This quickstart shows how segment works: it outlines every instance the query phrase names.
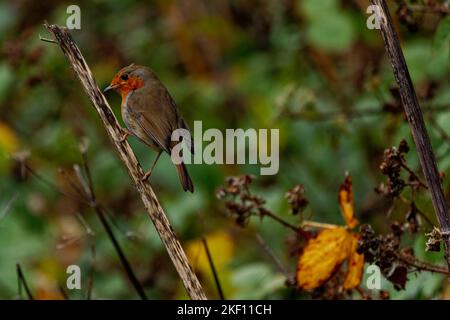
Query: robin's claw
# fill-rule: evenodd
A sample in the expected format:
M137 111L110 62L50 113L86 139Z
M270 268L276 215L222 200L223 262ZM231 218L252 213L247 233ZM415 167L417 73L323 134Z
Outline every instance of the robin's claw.
M162 150L160 150L157 155L157 156L152 164L152 165L149 171L145 173L141 180L144 182L146 182L149 178L150 177L155 166L162 152Z
M152 173L152 170L150 170L144 174L144 176L140 179L144 182L148 181L148 180L150 177Z

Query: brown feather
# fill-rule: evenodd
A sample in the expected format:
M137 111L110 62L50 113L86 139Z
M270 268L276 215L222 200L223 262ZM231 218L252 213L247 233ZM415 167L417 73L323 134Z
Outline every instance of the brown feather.
M194 187L191 179L184 163L179 164L181 165L176 165L177 172L182 186L184 191L188 191L189 190L192 194L194 191Z
M157 150L163 150L170 155L172 147L171 135L174 130L181 128L189 130L185 122L181 116L175 102L165 87L153 72L149 68L137 66L131 66L124 69L132 75L143 78L144 86L132 91L125 97L125 101L122 110L122 117L129 130L144 143ZM194 192L193 184L184 163L176 166L180 181L184 190ZM191 151L193 152L192 142L188 141Z

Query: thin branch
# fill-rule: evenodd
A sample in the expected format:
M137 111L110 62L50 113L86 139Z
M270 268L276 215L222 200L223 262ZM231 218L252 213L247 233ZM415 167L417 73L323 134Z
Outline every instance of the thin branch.
M355 109L351 109L344 111L324 111L315 113L311 112L297 112L283 111L282 115L284 116L293 117L297 120L309 122L322 122L335 121L336 119L345 118L352 120L368 117L373 117L387 115L393 115L400 114L395 111L388 110L378 107L370 107L363 109L359 110ZM423 114L432 114L450 111L450 106L446 105L441 106L429 107L423 109Z
M69 185L76 193L79 197L85 199L85 201L88 201L85 196L84 190L80 188L80 187L75 181L72 177L72 176L67 173L66 170L62 169L60 169L59 172L65 179L65 180ZM77 173L75 168L74 167L75 173Z
M202 242L207 256L208 262L210 266L218 292L220 299L221 300L225 300L225 298L220 281L218 275L217 271L214 264L210 251L208 246L207 241L203 236L202 238Z
M77 212L75 216L76 216L80 223L82 225L86 232L86 234L92 237L95 236L95 233L86 221L80 212Z
M263 216L267 216L278 222L282 225L288 228L289 228L297 233L299 232L301 228L298 227L285 220L277 215L267 210L266 209Z
M83 167L87 175L89 175L89 183L86 182L78 166L75 166L75 171L81 185L83 186L84 192L83 196L86 197L91 204L101 222L101 223L107 234L125 270L127 276L133 286L142 300L147 300L147 297L143 288L136 276L117 239L114 234L106 218L106 211L103 206L99 204L96 200L95 192L92 188L93 184L86 152L82 150ZM93 251L93 255L95 258L95 251Z
M417 213L428 223L431 228L435 227L435 225L425 213L419 209L413 200L410 200L405 197L401 195L398 198L400 201L407 205L413 210Z
M12 206L17 199L18 197L18 193L16 192L7 202L5 206L0 210L0 222L5 218Z
M331 224L318 222L306 220L304 220L303 222L302 220L301 226L302 228L307 227L322 229L334 229L340 227L337 225Z
M70 300L70 298L64 288L60 283L58 286L58 289L65 301L66 300Z
M277 268L286 278L288 285L292 285L296 282L292 276L287 269L271 249L261 235L257 233L256 238L258 242L262 249L266 252L267 256L271 258Z
M265 210L263 216L267 216L278 222L282 225L298 233L302 228L307 227L323 229L331 229L339 227L338 225L331 224L312 221L306 220L302 221L300 226L298 227L291 223L285 220L279 216L271 212L272 211Z
M83 159L84 170L87 177L88 183L88 189L91 193L93 190L93 183L92 178L89 167L87 164L87 155L83 153L82 155ZM96 201L96 199L95 194L90 194L91 199L94 201Z
M90 203L89 203L83 198L78 195L70 194L66 192L61 190L54 184L35 171L28 165L26 163L22 163L22 168L23 168L33 176L44 184L46 185L52 189L59 194L63 195L74 200L84 204L90 206Z
M58 44L58 42L52 39L44 38L39 34L39 38L41 41L55 44Z
M86 293L86 299L91 301L92 293L94 279L94 275L96 262L96 252L95 245L94 243L91 247L91 269L89 275Z
M92 184L92 179L88 186L84 181L84 179L80 172L79 167L75 166L74 168L78 179L83 187L81 190L75 182L65 171L61 170L61 172L66 178L71 187L78 193L78 195L74 195L61 190L54 184L37 173L29 166L25 165L26 170L29 172L39 180L50 187L58 193L71 198L94 209L102 224L125 270L127 276L140 297L146 300L147 298L143 289L133 271L114 234L105 216L106 209L96 202L94 191L90 187ZM95 234L80 214L77 214L77 217L85 228L88 235L91 236ZM83 165L87 174L90 173L86 155L83 155ZM79 241L80 238L73 238L69 243L65 243L64 246L74 242Z
M404 161L401 161L401 167L405 169L419 184L421 186L425 189L428 189L428 187L420 178Z
M97 205L94 208L103 226L106 231L108 236L114 247L115 251L116 251L123 266L128 277L141 299L147 300L145 292L137 278L132 268L121 248L110 227L107 221L103 210L101 206Z
M450 136L439 124L435 119L433 116L429 115L427 118L431 124L432 126L437 132L442 140L445 141L450 147Z
M56 25L49 25L45 22L44 26L53 36L64 53L99 115L110 138L120 158L127 170L159 235L186 289L189 296L193 299L207 299L198 279L189 264L187 257L172 228L163 209L150 185L143 180L144 172L128 142L121 140L122 129L119 124L106 99L98 87L94 79L91 71L75 42L67 30Z
M22 298L22 287L24 288L29 300L34 300L33 296L30 290L26 280L24 276L23 272L19 263L17 263L16 266L18 281L18 293L21 300Z
M384 0L370 0L378 9L381 35L384 41L385 48L391 63L400 94L405 113L409 123L413 138L415 143L422 168L431 196L432 203L439 222L441 231L445 245L445 256L448 267L450 271L450 221L448 211L448 206L442 189L441 180L438 171L435 158L418 101L400 44L398 36L394 28L387 4Z
M403 254L399 254L398 256L399 260L400 260L408 265L413 267L420 271L425 271L442 274L449 276L450 276L450 274L448 270L444 267L437 266L420 260L416 258L412 258Z

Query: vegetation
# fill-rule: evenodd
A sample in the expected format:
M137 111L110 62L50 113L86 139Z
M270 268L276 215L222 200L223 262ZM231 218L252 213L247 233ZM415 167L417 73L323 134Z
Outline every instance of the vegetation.
M188 165L195 187L195 193L183 193L169 157L163 154L149 180L209 298L243 299L448 299L450 291L438 224L394 78L379 32L366 27L368 1L313 0L151 1L96 1L80 1L81 30L70 30L101 88L107 86L119 69L133 62L151 67L168 88L190 126L199 119L205 128L257 128L280 129L280 171L274 176L260 176L260 165ZM174 299L187 298L183 285L100 121L59 47L38 38L50 36L42 25L45 21L65 26L68 3L25 1L0 2L0 299L24 298L47 299ZM450 10L447 1L397 1L388 3L427 126L447 200L449 193L450 156L449 69ZM130 136L129 141L143 168L148 169L157 153ZM371 263L379 266L383 277L380 290L368 290L366 269ZM81 290L68 290L66 283L70 264L81 267ZM108 100L120 120L120 97L109 93ZM327 267L320 264L323 253L331 259Z

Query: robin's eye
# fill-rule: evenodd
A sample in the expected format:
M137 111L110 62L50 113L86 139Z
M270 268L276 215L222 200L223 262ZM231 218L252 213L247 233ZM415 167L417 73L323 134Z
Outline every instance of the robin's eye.
M120 78L125 81L128 80L128 74L123 74Z

